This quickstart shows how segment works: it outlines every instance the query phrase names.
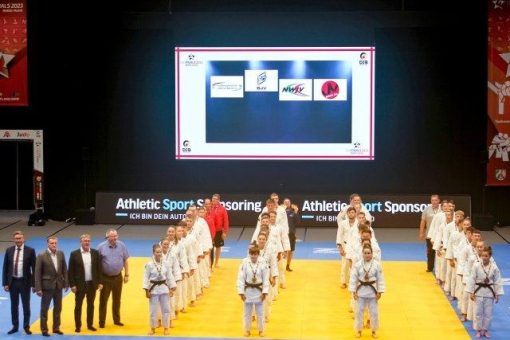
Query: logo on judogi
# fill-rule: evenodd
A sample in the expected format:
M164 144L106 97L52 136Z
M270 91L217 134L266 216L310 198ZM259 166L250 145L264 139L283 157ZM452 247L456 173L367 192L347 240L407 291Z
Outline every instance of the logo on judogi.
M506 179L506 169L496 169L495 172L495 177L498 181L502 181Z

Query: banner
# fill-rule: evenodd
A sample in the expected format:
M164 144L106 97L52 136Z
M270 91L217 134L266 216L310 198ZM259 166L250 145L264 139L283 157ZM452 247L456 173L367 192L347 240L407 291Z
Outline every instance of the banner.
M96 223L105 224L174 224L184 218L186 210L191 204L203 205L203 198L211 195L186 193L172 193L96 192ZM422 212L430 202L430 195L362 195L364 205L373 217L374 227L389 227L400 228L419 227ZM298 205L302 220L301 227L337 227L336 217L341 209L349 204L349 194L330 195L303 194L291 196L292 202ZM258 194L222 194L221 200L228 212L231 226L255 226L259 215L265 206L268 195ZM454 200L456 204L456 210L463 210L469 217L471 213L471 201L470 196L458 196L453 195L441 198Z
M26 0L0 0L0 106L28 106L28 83L27 60L27 23Z
M0 141L29 141L33 143L33 187L34 209L43 208L44 198L43 194L44 174L43 143L43 130L0 130Z
M487 186L510 186L510 164L509 160L510 146L510 32L510 2L501 0L488 0L488 102L487 107L488 121L487 140L488 152L487 175Z

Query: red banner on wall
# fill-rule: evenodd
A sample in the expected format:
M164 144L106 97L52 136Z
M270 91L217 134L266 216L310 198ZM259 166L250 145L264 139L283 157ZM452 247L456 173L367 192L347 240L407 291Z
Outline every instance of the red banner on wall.
M28 83L27 60L27 25L26 4L27 0L0 0L0 106L28 106Z
M510 67L510 2L503 0L488 0L488 104L487 108L488 122L487 142L488 150L487 177L487 185L494 186L510 186L510 180Z

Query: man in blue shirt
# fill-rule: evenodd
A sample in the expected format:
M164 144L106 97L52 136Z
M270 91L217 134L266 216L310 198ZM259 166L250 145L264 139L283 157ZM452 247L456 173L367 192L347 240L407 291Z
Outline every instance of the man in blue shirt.
M123 284L127 283L129 279L129 270L128 261L129 255L126 247L124 243L118 240L118 234L116 229L109 229L106 234L107 240L98 245L98 250L101 256L102 268L103 288L100 293L99 318L99 327L104 329L105 325L107 303L111 292L112 294L112 313L114 324L120 326L124 325L120 320L120 307L122 288ZM122 269L124 269L124 276L122 276Z

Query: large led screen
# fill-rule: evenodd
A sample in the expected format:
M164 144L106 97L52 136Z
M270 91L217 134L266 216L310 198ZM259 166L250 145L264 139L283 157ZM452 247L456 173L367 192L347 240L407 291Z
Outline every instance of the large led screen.
M374 101L375 47L289 48L205 48L177 47L175 51L176 133L176 159L284 159L307 160L374 160Z

